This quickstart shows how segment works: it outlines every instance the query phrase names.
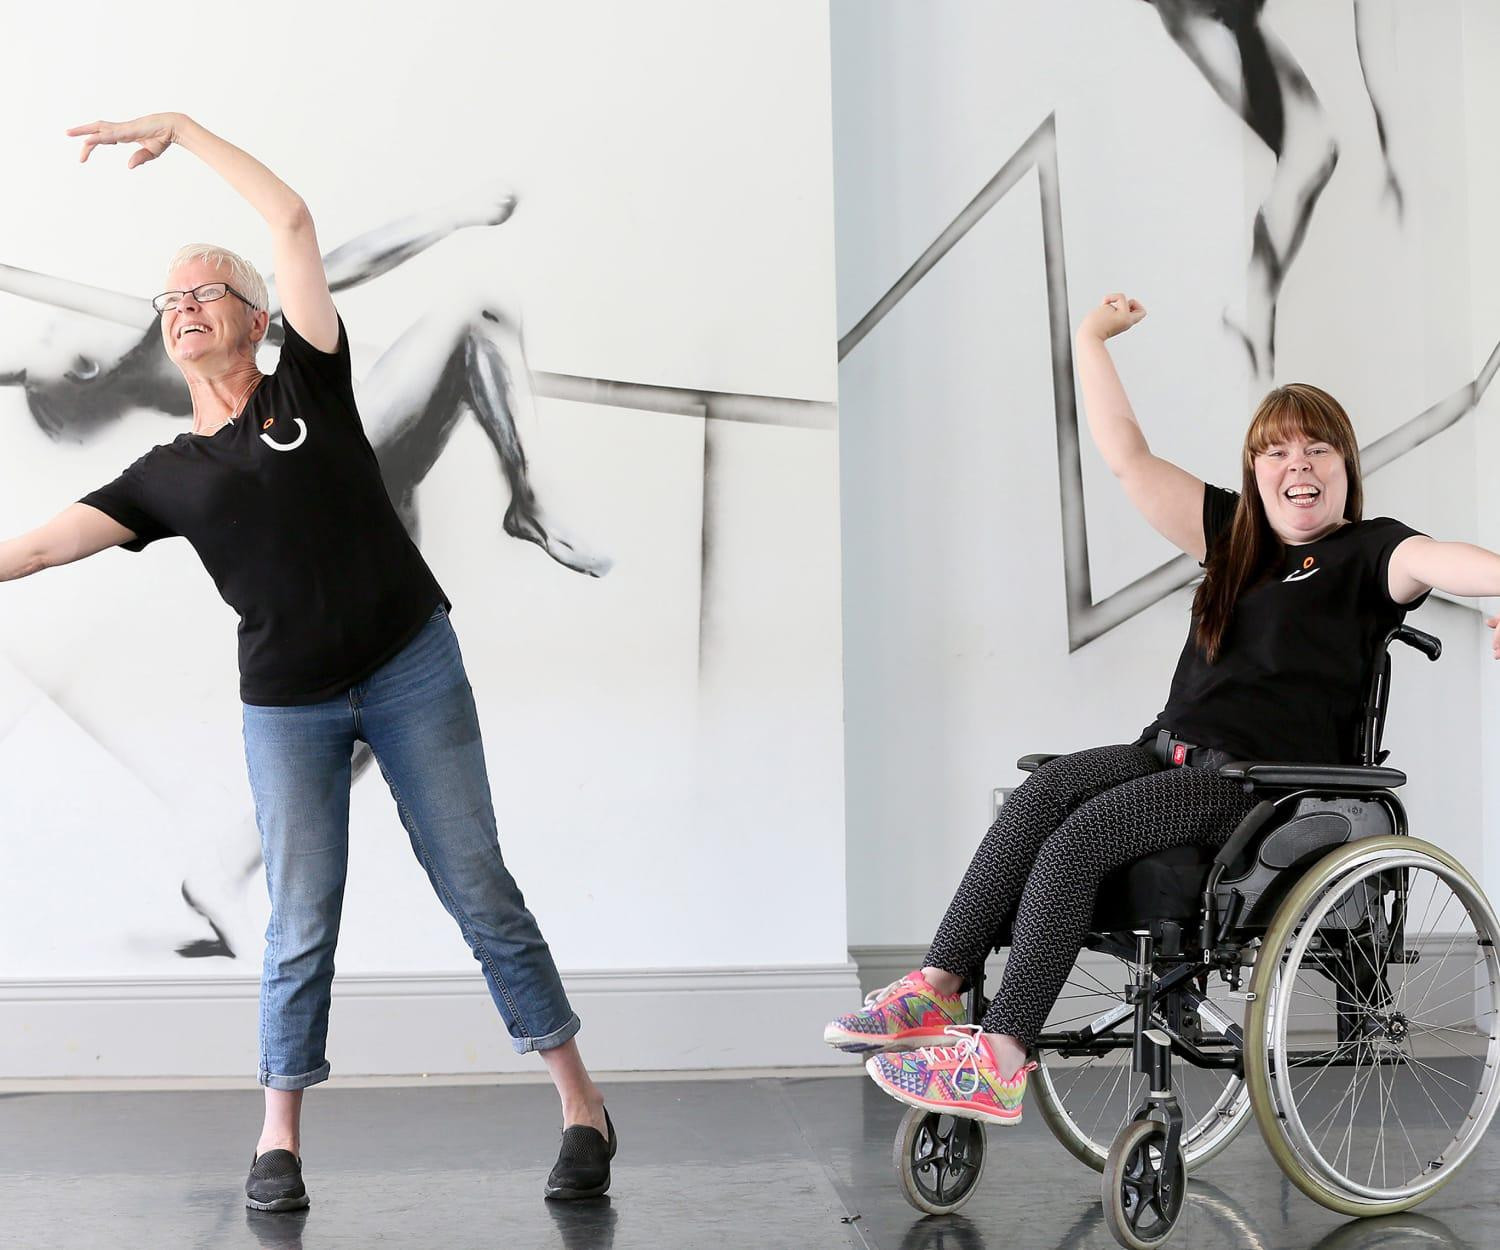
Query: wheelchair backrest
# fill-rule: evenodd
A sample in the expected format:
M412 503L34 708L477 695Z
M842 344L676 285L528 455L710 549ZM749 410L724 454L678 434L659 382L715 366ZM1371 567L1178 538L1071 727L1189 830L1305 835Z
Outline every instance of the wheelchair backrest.
M1316 786L1289 790L1274 798L1277 814L1248 849L1243 861L1221 875L1214 889L1216 910L1226 929L1263 927L1304 870L1335 847L1359 838L1408 832L1404 808L1391 790L1381 789L1362 794L1319 793ZM1441 655L1440 639L1404 624L1387 634L1375 664L1358 741L1358 758L1365 767L1377 767L1388 755L1380 747L1389 703L1392 643L1400 641L1417 649L1434 661Z

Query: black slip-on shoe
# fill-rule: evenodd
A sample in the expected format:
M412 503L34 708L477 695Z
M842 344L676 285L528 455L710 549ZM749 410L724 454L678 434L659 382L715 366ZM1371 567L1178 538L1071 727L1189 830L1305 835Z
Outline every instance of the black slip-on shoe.
M246 1184L246 1206L255 1210L272 1212L300 1210L309 1206L309 1199L302 1179L300 1159L290 1151L283 1149L273 1149L254 1158Z
M544 1195L547 1199L563 1200L584 1199L602 1196L609 1190L611 1178L610 1163L616 1153L618 1141L614 1127L606 1109L607 1137L590 1126L574 1125L564 1130L558 1158L547 1180Z

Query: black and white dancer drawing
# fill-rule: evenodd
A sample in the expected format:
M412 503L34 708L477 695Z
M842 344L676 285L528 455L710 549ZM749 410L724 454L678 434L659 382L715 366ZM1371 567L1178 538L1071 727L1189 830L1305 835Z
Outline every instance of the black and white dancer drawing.
M1274 378L1276 308L1283 283L1303 243L1317 203L1338 164L1339 144L1310 80L1291 51L1262 25L1263 0L1147 0L1156 10L1166 32L1221 99L1269 149L1276 161L1272 180L1254 218L1245 323L1239 326L1226 311L1224 324L1240 337L1256 380L1268 387ZM1380 28L1368 12L1368 0L1353 0L1357 57L1374 117L1384 168L1384 191L1400 221L1404 214L1404 193L1390 156L1387 122L1370 69L1380 63L1369 48Z
M1063 555L1063 575L1070 651L1075 651L1198 578L1202 569L1188 556L1177 556L1099 601L1093 597L1068 302L1055 115L1051 114L858 322L839 340L838 355L842 361L986 214L1035 168L1038 180L1057 446ZM1474 410L1500 368L1499 342L1476 376L1393 430L1360 449L1362 468L1368 475L1440 433Z
M388 491L416 537L415 493L465 411L473 411L497 452L512 498L502 523L507 533L534 543L562 566L599 578L610 570L612 561L563 532L539 500L521 435L532 430L537 398L681 415L704 422L703 543L698 600L707 606L719 560L709 539L719 506L716 476L726 471L713 454L716 427L726 422L827 431L836 429L836 407L831 402L533 371L524 356L519 317L510 303L489 298L440 311L416 323L382 356L360 387L362 416L381 462ZM186 389L161 347L149 301L130 295L0 264L0 291L72 313L62 330L68 350L48 353L40 343L0 344L0 384L21 389L34 422L59 446L84 442L135 408L183 418L191 411ZM202 828L202 814L177 813L196 849L181 892L212 932L179 945L183 957L255 955L261 939L247 897L260 865L259 839L252 812L233 814L229 827ZM343 290L383 274L462 228L502 224L516 209L516 196L496 189L399 221L350 241L323 258L332 291ZM700 668L712 623L700 619ZM356 777L369 766L364 752L355 758ZM281 329L274 317L267 338L277 343Z
M361 412L388 491L413 539L420 537L415 495L464 413L473 412L495 450L511 496L501 524L506 533L534 544L565 568L597 578L609 572L611 559L591 551L556 525L534 490L519 428L534 428L534 393L517 313L501 301L490 299L446 307L416 322L379 358L362 386ZM61 370L39 370L34 363L0 364L0 385L20 386L37 425L54 441L81 443L133 409L155 410L175 418L192 414L188 388L164 351L150 301L0 265L0 291L142 331L136 343L114 358L90 341L88 322L79 319L71 364ZM234 956L259 941L248 914L246 888L261 866L259 835L252 815L246 812L216 839L209 839L182 884L182 896L212 929L212 936L185 941L177 950L183 957ZM360 236L323 257L332 292L354 287L383 274L461 228L500 225L514 213L517 200L510 191L495 191L406 218ZM371 763L370 750L361 743L352 762L356 779ZM271 342L280 341L279 306L271 283Z

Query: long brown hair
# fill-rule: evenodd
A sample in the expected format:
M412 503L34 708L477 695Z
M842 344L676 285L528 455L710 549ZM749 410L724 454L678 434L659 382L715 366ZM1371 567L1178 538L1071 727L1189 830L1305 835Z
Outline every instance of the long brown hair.
M1216 662L1238 598L1266 574L1280 556L1284 546L1269 524L1255 477L1255 457L1276 444L1302 439L1329 443L1343 459L1348 485L1343 518L1352 522L1362 519L1362 484L1356 438L1348 416L1338 401L1322 389L1305 383L1292 383L1273 389L1257 407L1247 431L1242 454L1242 489L1226 542L1220 541L1207 553L1204 579L1195 593L1192 610L1196 623L1194 639L1209 663Z

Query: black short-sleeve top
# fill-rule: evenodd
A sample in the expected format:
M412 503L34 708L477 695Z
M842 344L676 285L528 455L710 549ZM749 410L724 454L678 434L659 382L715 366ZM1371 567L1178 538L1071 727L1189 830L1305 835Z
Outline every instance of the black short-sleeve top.
M1184 740L1225 751L1238 758L1313 763L1354 763L1365 698L1382 641L1424 597L1402 606L1389 598L1388 567L1393 550L1419 532L1396 520L1382 517L1346 524L1313 543L1284 546L1270 571L1240 596L1226 632L1218 660L1210 665L1201 653L1191 629L1176 669L1165 708L1142 739L1165 727ZM1239 494L1211 485L1205 487L1203 523L1209 551L1227 541Z
M186 433L148 452L111 483L82 498L137 535L123 546L136 552L158 539L181 535L190 542L225 600L237 613L242 700L261 706L304 705L335 697L369 676L414 637L445 597L392 505L355 405L347 336L341 320L337 348L329 354L311 347L289 322L277 369L256 388L240 417L208 437Z

